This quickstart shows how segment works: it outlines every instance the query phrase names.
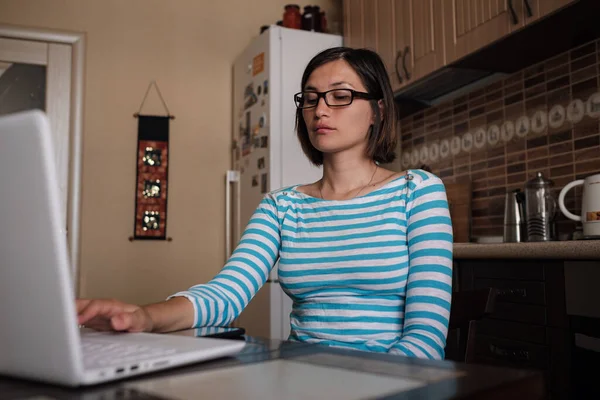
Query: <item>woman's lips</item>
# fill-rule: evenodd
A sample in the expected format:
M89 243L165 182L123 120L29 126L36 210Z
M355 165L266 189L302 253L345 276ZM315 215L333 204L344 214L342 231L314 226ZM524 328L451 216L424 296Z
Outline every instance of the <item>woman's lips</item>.
M327 126L319 126L321 127L316 127L316 131L314 131L318 134L324 134L331 133L334 129L334 128Z

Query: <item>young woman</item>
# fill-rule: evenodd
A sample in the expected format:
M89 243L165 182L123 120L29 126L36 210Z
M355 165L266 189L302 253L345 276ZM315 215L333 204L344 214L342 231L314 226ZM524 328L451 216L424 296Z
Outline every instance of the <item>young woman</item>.
M316 182L277 190L266 195L251 218L238 246L220 273L209 282L175 294L164 302L142 307L111 300L78 300L79 322L91 328L164 332L206 325L226 325L238 316L265 282L270 271L279 258L278 274L283 289L293 300L290 339L360 350L393 353L424 358L443 359L446 341L451 297L452 253L452 228L444 185L438 177L422 170L412 170L398 173L384 169L379 164L394 161L396 141L394 101L385 67L377 54L365 49L335 48L323 51L311 60L302 76L301 91L294 98L297 108L297 133L304 152L313 164L323 166L323 178Z

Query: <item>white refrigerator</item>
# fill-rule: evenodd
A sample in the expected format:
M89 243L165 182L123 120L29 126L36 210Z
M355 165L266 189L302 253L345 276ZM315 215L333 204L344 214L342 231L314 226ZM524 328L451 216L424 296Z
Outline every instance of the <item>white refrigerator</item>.
M273 26L254 39L241 55L236 58L233 70L233 142L232 151L233 169L226 173L226 258L230 255L237 244L250 217L265 194L269 191L290 185L313 182L321 178L321 169L311 165L303 153L295 132L295 106L292 95L300 91L302 73L311 58L324 49L343 45L341 36ZM249 335L278 339L287 339L290 329L291 300L281 289L278 281L276 264L268 280L233 325L244 327Z

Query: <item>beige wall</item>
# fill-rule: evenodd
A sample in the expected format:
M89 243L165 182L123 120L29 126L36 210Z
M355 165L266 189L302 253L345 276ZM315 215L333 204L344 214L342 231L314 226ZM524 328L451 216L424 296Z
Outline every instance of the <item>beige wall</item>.
M138 303L158 301L173 292L210 279L222 266L224 259L224 171L230 167L229 151L231 131L231 68L233 60L258 33L261 25L273 23L281 17L285 0L248 0L214 1L186 0L0 0L0 23L83 32L87 35L85 83L82 202L81 273L80 296L111 297ZM151 80L156 80L175 120L171 124L171 148L168 217L168 236L174 238L172 242L145 241L129 242L133 227L136 139L138 122L133 117ZM341 0L312 0L307 4L319 4L326 12L331 25L339 29L341 18ZM143 108L146 113L162 113L157 95L154 91Z

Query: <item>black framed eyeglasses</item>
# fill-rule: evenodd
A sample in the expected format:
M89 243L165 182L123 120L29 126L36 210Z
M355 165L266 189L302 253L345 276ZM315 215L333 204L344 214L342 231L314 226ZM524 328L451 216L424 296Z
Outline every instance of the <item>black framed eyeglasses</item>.
M300 92L294 95L294 100L297 108L304 109L313 108L317 106L320 98L324 98L326 104L330 107L340 107L350 105L355 98L359 98L371 100L375 100L376 97L368 93L360 92L350 89L334 89L325 92L307 91Z

